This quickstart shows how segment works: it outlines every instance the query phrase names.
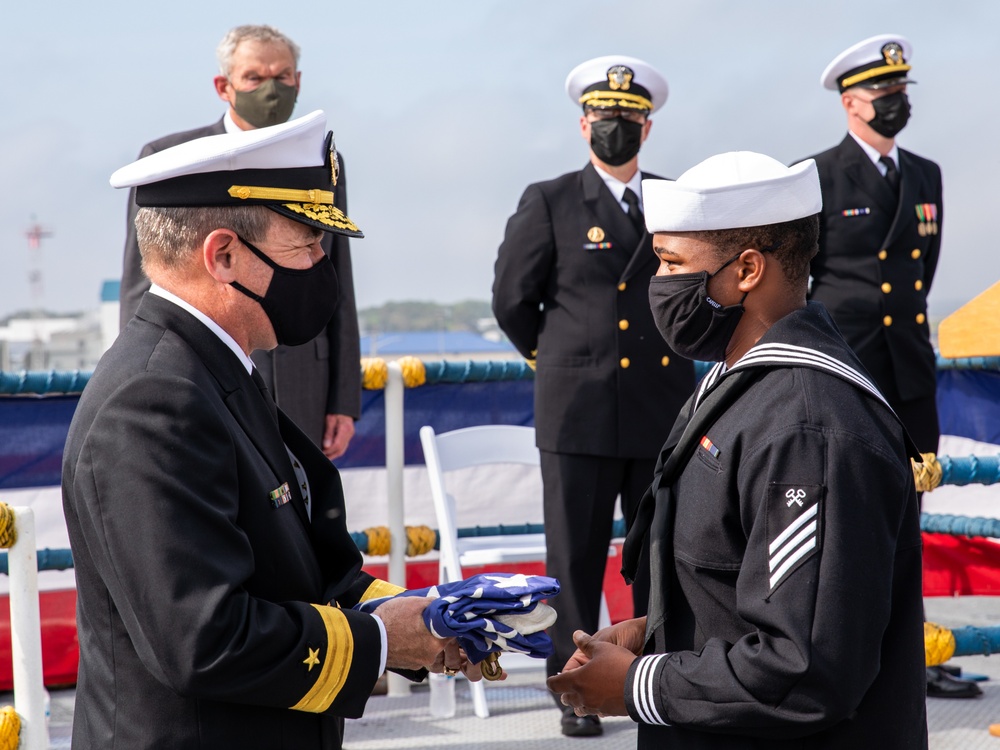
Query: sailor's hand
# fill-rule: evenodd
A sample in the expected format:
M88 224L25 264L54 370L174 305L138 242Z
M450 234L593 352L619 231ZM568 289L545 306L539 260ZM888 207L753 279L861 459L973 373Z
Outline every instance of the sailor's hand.
M449 640L445 648L428 668L432 672L454 675L461 671L470 682L475 682L482 679L482 672L478 665L472 665L463 649L458 646L457 640Z
M601 642L579 630L574 633L574 642L587 661L576 668L547 678L547 687L559 696L562 704L574 708L576 715L621 716L627 715L624 692L628 670L637 656L627 648L607 641Z
M381 618L386 630L387 642L387 668L414 670L433 665L446 649L452 647L457 651L457 645L454 638L442 639L434 638L423 621L423 612L430 600L422 597L406 597L393 597L377 607L373 613Z
M611 643L627 649L637 656L641 654L645 639L646 618L642 617L624 621L600 630L591 637L593 641ZM578 648L563 667L564 672L577 668L588 662L589 658L584 651Z

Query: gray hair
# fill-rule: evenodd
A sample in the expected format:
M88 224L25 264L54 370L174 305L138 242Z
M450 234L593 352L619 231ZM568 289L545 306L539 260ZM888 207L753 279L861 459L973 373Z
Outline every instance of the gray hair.
M214 207L143 207L138 210L135 223L143 270L147 272L150 265L165 269L175 269L181 267L197 250L209 234L216 229L230 229L246 241L257 243L264 240L275 213L265 206L259 205Z
M292 55L297 70L300 57L300 48L295 42L274 27L267 25L241 25L230 30L219 43L216 52L221 74L227 78L230 74L232 57L239 44L248 40L252 40L267 43L276 43L285 44Z

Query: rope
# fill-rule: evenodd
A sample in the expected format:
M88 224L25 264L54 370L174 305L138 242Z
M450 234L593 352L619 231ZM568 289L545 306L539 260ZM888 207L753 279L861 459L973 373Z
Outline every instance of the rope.
M17 538L14 513L12 508L5 503L0 503L0 548L8 549L14 545Z
M388 370L387 363L382 358L361 358L362 378L362 387L367 390L381 390L385 388L388 378Z
M920 517L920 527L922 532L948 534L958 536L977 537L1000 538L1000 519L977 517L970 517L941 514L934 515L922 513Z
M438 545L438 535L436 531L427 526L424 525L420 526L407 526L406 529L408 542L406 555L412 557L425 554L435 549Z
M410 356L399 358L398 363L401 369L403 381L406 388L412 388L424 385L426 381L426 370L424 364L420 359Z
M371 527L365 530L368 540L368 554L378 556L389 554L391 546L391 538L389 530L386 526L380 526L378 527Z
M942 483L960 486L971 484L979 484L988 485L1000 483L1000 455L984 456L951 457L943 456L939 458L942 470Z
M936 489L941 483L943 474L941 466L934 453L921 453L923 463L918 463L911 457L911 462L916 488L918 492L927 492Z
M956 642L952 631L937 624L925 621L924 626L925 652L925 660L928 667L940 665L951 659L955 652Z
M0 711L0 750L16 750L19 744L20 718L13 706L4 706Z
M0 372L0 395L35 395L80 393L92 375L91 371L82 372L78 370L68 371L43 371Z

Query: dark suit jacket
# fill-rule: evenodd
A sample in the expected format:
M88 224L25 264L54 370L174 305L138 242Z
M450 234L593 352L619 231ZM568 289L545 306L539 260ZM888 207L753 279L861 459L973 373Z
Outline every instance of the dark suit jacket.
M693 365L670 350L655 326L648 302L648 283L658 265L648 232L640 236L593 166L589 164L582 170L527 187L515 214L509 219L495 268L493 307L498 323L523 356L531 358L536 349L535 418L538 448L555 452L631 458L655 458L681 406L694 388ZM593 227L601 228L607 248L587 236Z
M936 385L935 356L929 338L926 300L939 258L942 218L942 179L938 164L899 148L900 193L897 201L875 166L850 134L836 147L815 156L823 194L819 251L812 264L811 298L824 303L847 340L878 385L905 400L934 396ZM933 228L918 219L917 207L928 203L936 206L936 224Z
M263 397L237 357L202 323L169 301L146 294L136 314L97 367L80 400L69 431L63 466L64 507L77 577L77 615L81 654L73 739L75 748L338 748L341 743L341 717L359 717L378 675L381 636L374 618L348 609L380 586L361 570L361 557L347 530L339 472L282 412L277 425ZM310 484L310 522L285 445L303 465ZM271 497L286 482L292 499L275 507Z
M254 359L280 407L317 445L321 443L326 414L345 414L359 419L361 386L359 333L354 293L352 266L348 239L340 235L325 234L322 246L334 264L340 283L340 301L337 311L324 332L310 342L296 347L280 346L272 352L254 352ZM121 291L120 328L124 329L151 283L142 271L134 224L136 209L134 188L129 196ZM145 145L140 153L140 158L196 138L224 133L225 129L221 119L213 125L166 136ZM340 161L340 175L335 191L335 205L347 213L346 173L342 155L338 154Z

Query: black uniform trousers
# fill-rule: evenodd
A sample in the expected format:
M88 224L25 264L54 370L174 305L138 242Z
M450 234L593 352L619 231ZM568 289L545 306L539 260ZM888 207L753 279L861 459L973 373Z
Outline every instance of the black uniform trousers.
M656 464L655 459L638 459L559 453L540 450L541 468L544 490L544 522L548 538L560 540L560 545L547 545L546 574L560 580L561 592L550 603L559 615L556 623L549 631L556 649L546 664L548 675L558 674L575 651L571 635L577 629L594 634L598 625L601 594L611 538L615 501L620 493L624 518L629 520L650 483ZM641 573L632 585L633 603L637 617L645 614L649 593L648 566L641 565Z

